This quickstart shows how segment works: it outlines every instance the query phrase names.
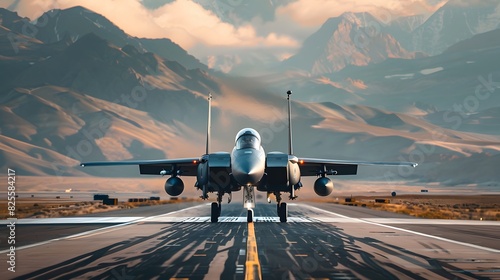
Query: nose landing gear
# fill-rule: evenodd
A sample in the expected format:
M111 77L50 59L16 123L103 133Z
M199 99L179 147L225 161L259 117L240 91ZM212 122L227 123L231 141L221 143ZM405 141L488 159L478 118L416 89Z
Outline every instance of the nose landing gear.
M252 223L253 221L254 214L253 209L248 209L247 212L247 221L248 223Z
M243 205L247 210L247 222L251 223L253 220L254 214L253 209L255 206L255 193L254 186L248 185L243 187L243 192L244 190L243 199Z

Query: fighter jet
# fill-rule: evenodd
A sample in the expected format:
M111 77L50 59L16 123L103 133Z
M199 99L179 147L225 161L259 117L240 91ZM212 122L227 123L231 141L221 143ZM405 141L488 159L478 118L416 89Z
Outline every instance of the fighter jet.
M247 222L253 222L254 218L253 209L255 205L255 190L267 193L267 201L271 203L271 194L275 195L277 206L277 214L281 222L287 222L288 212L287 204L282 201L282 194L287 194L290 200L296 199L295 191L302 187L301 176L317 176L313 189L318 196L329 196L333 190L333 183L328 176L347 175L356 175L358 165L406 166L417 167L417 163L409 162L373 162L310 158L297 157L293 153L290 97L292 92L287 90L288 116L288 153L276 152L266 153L261 145L262 139L258 132L251 128L242 128L235 137L235 145L231 153L225 152L211 153L210 148L211 114L211 93L208 98L208 117L206 147L206 153L200 157L152 160L95 162L82 162L80 166L138 165L140 174L170 176L166 181L164 186L166 193L172 196L178 196L184 191L184 184L180 176L196 176L195 187L202 191L201 198L207 200L209 193L217 193L217 202L211 202L211 222L218 222L221 212L222 197L227 193L231 202L232 193L243 189L243 207L247 209Z

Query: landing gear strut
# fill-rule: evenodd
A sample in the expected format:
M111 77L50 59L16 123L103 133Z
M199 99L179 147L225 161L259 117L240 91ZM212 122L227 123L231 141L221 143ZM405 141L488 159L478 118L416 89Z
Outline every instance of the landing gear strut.
M245 185L243 191L244 189L243 200L244 206L247 210L247 222L251 223L253 220L254 214L253 209L255 206L255 194L254 187L250 185L246 186Z
M211 207L211 222L213 223L218 222L218 218L220 217L221 211L221 204L224 193L220 192L219 192L217 196L217 202L212 202Z
M283 202L282 204L281 199L281 193L277 192L273 193L275 194L277 203L277 213L280 219L280 222L287 222L287 218L288 214L287 204Z
M211 222L214 223L218 222L218 218L220 215L220 205L216 202L212 202L211 207Z
M247 212L247 221L248 223L252 223L253 221L254 214L253 209L248 209Z
M282 204L278 204L278 215L280 219L280 222L287 222L287 218L288 214L287 204L285 203L280 203Z

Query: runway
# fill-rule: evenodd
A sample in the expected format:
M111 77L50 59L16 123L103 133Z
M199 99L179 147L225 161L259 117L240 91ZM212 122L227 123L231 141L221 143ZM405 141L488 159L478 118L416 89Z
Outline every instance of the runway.
M363 208L330 204L289 203L289 223L277 223L276 204L257 204L253 229L246 222L246 212L241 203L223 204L220 223L209 223L209 204L182 204L155 206L78 217L30 220L16 220L16 272L7 271L6 256L8 252L5 237L8 233L2 225L1 260L5 268L2 279L228 279L245 279L245 274L252 268L259 268L254 276L266 279L500 279L500 222L482 221L459 221L419 219L406 216ZM250 265L251 249L255 247L257 261Z

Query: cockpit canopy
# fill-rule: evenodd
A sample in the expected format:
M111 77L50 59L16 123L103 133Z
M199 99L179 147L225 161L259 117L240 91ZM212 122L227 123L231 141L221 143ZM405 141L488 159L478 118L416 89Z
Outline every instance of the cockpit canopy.
M259 150L258 149L260 148L261 140L259 133L255 130L250 128L246 128L241 130L239 130L241 131L237 134L235 142L236 142L236 149L240 149L251 148Z

